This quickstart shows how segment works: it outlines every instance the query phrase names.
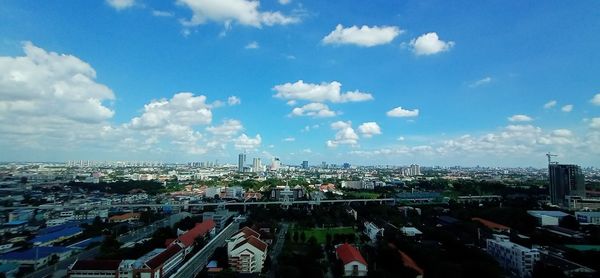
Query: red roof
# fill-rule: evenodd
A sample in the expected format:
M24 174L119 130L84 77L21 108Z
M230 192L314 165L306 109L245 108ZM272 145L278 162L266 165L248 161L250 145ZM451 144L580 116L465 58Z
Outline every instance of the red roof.
M472 220L480 222L483 225L490 229L495 230L510 230L510 228L506 226L484 219L475 217L476 218L472 218Z
M402 251L398 251L400 254L403 261L404 266L405 266L414 270L418 273L418 274L423 275L424 273L423 269L419 267L413 259Z
M171 246L151 259L146 262L145 264L152 269L156 269L162 265L171 258L183 249L180 246L175 244Z
M253 235L246 237L246 239L241 242L234 247L233 249L235 249L245 244L246 243L248 243L260 250L264 252L266 252L268 246L269 245Z
M252 229L246 226L239 231L243 233L244 233L245 236L243 237L254 236L258 238L260 237L260 234Z
M178 237L178 240L186 247L190 246L194 243L195 239L201 236L204 236L209 232L215 227L215 222L211 219L207 219L209 220L206 220L201 223L197 223L195 227L189 230L183 234Z
M340 245L336 248L336 252L338 256L343 263L346 264L353 262L351 261L356 261L361 263L365 265L367 265L367 261L363 258L358 249L357 249L353 246L347 243L345 243Z
M72 265L71 270L106 270L106 271L110 270L114 270L114 271L118 270L121 260L77 260L73 266Z

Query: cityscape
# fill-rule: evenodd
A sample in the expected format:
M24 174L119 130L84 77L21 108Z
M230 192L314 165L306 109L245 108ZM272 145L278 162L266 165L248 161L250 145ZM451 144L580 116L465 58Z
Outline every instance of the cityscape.
M364 1L265 0L128 0L48 1L6 0L0 6L0 278L71 278L380 277L485 277L493 278L600 277L600 37L599 2L588 0L573 2L451 2L438 0Z

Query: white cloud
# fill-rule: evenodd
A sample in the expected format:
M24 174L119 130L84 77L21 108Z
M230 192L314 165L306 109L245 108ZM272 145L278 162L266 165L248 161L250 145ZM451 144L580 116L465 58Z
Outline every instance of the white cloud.
M258 49L260 47L258 43L259 42L253 41L249 43L245 46L245 49Z
M224 120L222 124L218 126L211 126L206 128L206 130L212 134L222 136L226 136L230 137L235 135L239 133L239 132L243 130L243 126L239 120L230 119L228 120Z
M339 23L334 30L322 39L323 44L334 44L338 45L343 44L351 44L363 47L369 47L386 44L390 43L396 37L404 31L394 26L375 26L371 27L364 25L360 28L356 25L345 28Z
M479 87L486 84L490 83L492 80L492 78L488 76L474 82L470 84L469 83L469 87L474 88Z
M286 25L300 22L300 18L293 16L286 16L280 12L262 11L259 10L260 2L253 0L177 0L177 3L188 8L192 11L192 17L188 20L182 20L183 26L196 26L211 21L227 24L234 22L238 23L242 25L251 26L259 28L264 25L270 26L275 25Z
M232 106L241 104L241 99L236 96L229 96L227 102L229 106Z
M204 95L196 96L188 92L176 93L170 100L165 99L155 100L144 106L144 111L142 115L131 120L129 127L133 129L160 129L170 125L192 126L199 125L205 125L210 123L212 119L212 113Z
M532 118L526 115L520 114L516 114L518 115L514 115L508 118L509 121L514 122L528 122L533 120Z
M332 117L338 114L334 111L330 110L328 106L322 103L310 103L301 107L297 107L292 110L290 116L308 116L316 118Z
M175 15L171 12L167 11L153 10L152 13L153 16L160 17L171 17Z
M336 147L343 144L355 146L358 142L359 137L358 136L352 127L350 121L346 122L338 121L331 124L331 128L337 131L333 140L326 141L326 145L329 147Z
M278 0L278 2L282 5L286 5L291 3L293 1L291 0Z
M293 137L286 137L288 138L284 138L283 141L286 142L294 142L295 140L295 138Z
M597 106L600 106L600 93L597 94L589 101L593 104Z
M568 105L566 105L561 108L561 111L566 112L567 112L567 113L572 111L574 106L570 104Z
M411 40L410 45L415 55L431 55L447 51L451 49L455 44L453 41L446 42L439 39L438 35L434 32L430 32L422 35L415 39Z
M405 139L405 137L401 136L397 137L397 140L400 141L404 141Z
M320 84L304 83L302 79L294 83L287 83L274 86L273 90L277 92L276 97L288 100L305 100L313 102L322 102L329 101L335 103L354 102L358 102L372 100L373 98L372 94L356 91L350 91L345 93L341 93L341 83L335 81L328 83L324 82Z
M397 107L387 112L387 116L392 117L415 117L419 115L419 109L412 109L414 110L405 109L401 107Z
M379 135L382 133L381 130L380 126L375 122L365 122L358 127L358 131L363 137L368 138L369 138L375 135Z
M117 10L122 10L133 7L136 3L135 4L135 0L106 0L106 3L112 7Z
M557 101L556 100L552 100L544 104L544 109L549 109L557 105Z
M249 137L245 134L243 134L233 140L234 144L234 147L239 150L253 150L257 149L260 145L262 140L260 134L257 134L254 138L250 137Z
M13 143L48 148L53 147L52 143L57 143L62 146L71 145L78 140L92 140L100 135L107 123L113 116L115 112L104 103L116 99L111 89L104 85L96 82L96 72L90 65L74 56L47 51L34 45L30 42L25 42L22 48L26 56L0 56L0 140L6 140Z
M600 130L600 117L594 117L596 118L592 118L590 121L589 127L593 129L597 129Z

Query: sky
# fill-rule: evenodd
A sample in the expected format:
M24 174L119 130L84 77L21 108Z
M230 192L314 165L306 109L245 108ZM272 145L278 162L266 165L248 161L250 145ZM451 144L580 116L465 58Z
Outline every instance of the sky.
M71 160L184 162L217 160L221 163L235 163L240 152L267 162L278 156L284 164L297 165L307 159L311 165L329 164L378 165L473 166L544 167L547 151L558 155L556 161L600 167L600 26L598 1L442 1L418 0L380 1L238 0L178 0L6 1L0 5L0 161L66 161Z

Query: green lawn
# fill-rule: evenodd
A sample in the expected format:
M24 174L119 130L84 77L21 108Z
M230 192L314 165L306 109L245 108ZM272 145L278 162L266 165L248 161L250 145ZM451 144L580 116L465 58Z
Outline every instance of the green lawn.
M346 191L345 194L347 198L366 199L375 199L379 197L380 195L379 193L373 192L362 192Z
M334 234L351 234L355 233L354 227L335 227L333 228L318 228L304 229L298 228L291 231L290 235L292 235L294 231L299 232L299 233L304 232L307 239L314 236L318 243L321 244L325 243L326 239L326 234L330 234L333 237Z

